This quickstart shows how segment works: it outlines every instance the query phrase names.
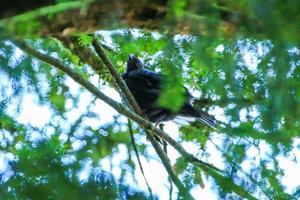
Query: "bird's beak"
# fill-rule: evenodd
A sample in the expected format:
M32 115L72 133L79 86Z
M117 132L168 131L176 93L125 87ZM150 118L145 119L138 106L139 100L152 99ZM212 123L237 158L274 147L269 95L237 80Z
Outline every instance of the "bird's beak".
M131 54L128 56L128 60L134 60L135 58L134 54Z

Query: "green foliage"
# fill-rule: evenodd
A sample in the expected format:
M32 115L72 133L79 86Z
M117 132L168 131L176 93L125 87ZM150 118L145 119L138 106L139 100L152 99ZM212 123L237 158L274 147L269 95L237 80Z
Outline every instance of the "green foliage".
M188 165L187 161L183 158L181 157L179 157L176 161L176 162L173 167L174 171L176 174L180 174L184 172L186 169Z
M235 151L235 159L237 163L241 163L245 157L245 150L246 152L245 145L243 144L239 145L236 145L233 150L234 153Z
M230 195L232 191L239 195L245 196L249 195L244 191L263 190L260 183L269 183L278 193L271 194L273 190L264 192L272 197L288 195L284 191L282 183L276 179L272 178L281 173L278 169L272 169L273 176L268 177L258 165L255 172L261 175L255 179L253 173L244 177L236 176L243 170L238 166L251 159L247 155L247 149L261 141L265 141L273 149L273 163L277 154L291 150L293 138L299 135L298 131L299 127L298 119L300 115L299 110L299 91L297 85L299 74L298 66L299 56L298 50L291 48L279 49L268 41L259 41L244 39L226 42L222 40L217 40L210 44L210 38L201 38L180 36L179 38L170 38L141 31L137 37L130 31L112 33L113 44L118 53L107 52L119 71L123 70L128 54L135 53L141 56L146 68L163 72L166 76L163 85L163 94L158 103L174 111L181 107L183 100L182 95L183 87L174 87L174 85L185 85L193 90L201 90L201 96L197 104L201 108L213 108L217 106L224 111L226 125L221 125L218 135L196 123L180 127L182 140L199 144L199 150L203 156L209 156L210 152L206 148L207 144L219 137L225 137L224 145L217 147L224 157L230 176L225 178L214 174L210 174L220 186L220 194L226 193ZM60 72L42 63L38 63L30 57L23 56L18 61L15 68L12 67L13 46L8 43L3 43L2 51L5 56L1 61L3 65L2 71L21 88L25 88L29 91L34 91L39 95L41 103L49 103L53 110L53 114L63 121L70 108L66 109L66 103L71 100L75 108L80 101L80 93L75 95L70 92L70 88L65 84L65 76ZM126 130L120 128L125 124L117 120L99 129L92 128L85 125L85 118L96 119L102 113L94 113L89 107L86 112L80 116L76 122L71 123L70 138L82 141L85 145L75 153L78 160L83 160L88 156L94 164L107 157L111 158L119 152L118 147L121 143L131 152L129 136ZM57 40L49 39L45 40L28 41L33 45L48 53L58 57L88 79L93 74L82 66L72 52L64 48ZM174 166L175 172L181 175L184 183L191 189L194 185L202 185L201 173L191 169L183 158L179 158ZM130 156L121 165L127 168L127 172L123 172L121 180L129 173L133 173L136 168ZM243 56L246 52L258 58L258 65L253 69L249 67ZM47 78L43 80L48 85L46 91L41 91L38 80L41 74ZM246 180L242 187L230 183L230 177L234 177L239 181ZM92 136L77 137L78 131L82 128L86 131L92 133ZM15 123L3 120L2 125L3 129L7 129ZM139 147L143 155L147 157L147 148L144 144ZM62 127L49 123L59 132L66 131ZM21 78L26 75L27 86L21 85ZM68 140L63 146L72 146L72 142ZM221 51L215 51L220 45L225 48ZM260 157L262 162L269 158ZM264 50L264 54L254 53ZM16 97L20 94L16 87ZM94 152L87 155L86 152ZM194 179L194 183L188 180ZM5 103L3 109L5 113ZM285 148L280 148L281 144Z
M78 36L78 41L79 45L83 46L87 46L91 44L93 39L93 36L85 34L82 34Z
M54 94L56 93L52 94L51 95L49 98L50 101L56 108L57 109L61 112L64 112L65 110L65 96L62 94Z
M184 93L185 91L183 87L173 87L178 83L177 81L173 79L172 83L170 80L164 87L162 91L163 91L163 93L160 97L157 103L161 106L170 110L173 112L175 112L179 111L183 104L185 100ZM174 98L169 98L171 97L176 97Z
M122 29L100 33L101 40L113 50L106 53L121 74L124 70L124 65L129 54L135 54L141 58L145 68L165 73L165 78L162 87L162 95L157 103L175 112L181 107L184 100L184 86L192 92L199 91L194 105L214 114L219 121L219 128L215 131L195 123L180 126L180 139L183 144L198 144L200 159L213 163L215 154L211 152L212 146L220 153L225 175L220 174L212 170L202 171L188 164L183 157L176 158L174 169L188 189L206 184L201 176L205 175L214 182L213 188L223 199L254 198L250 195L265 199L296 199L300 197L299 187L295 186L292 193L282 180L286 172L280 166L278 156L290 157L291 152L298 148L295 142L300 133L300 88L299 17L298 10L300 1L181 1L169 1L166 22L172 33L172 25L176 24L184 30L188 28L193 35L174 35L135 29ZM83 88L73 91L75 86L69 83L68 77L51 66L22 53L8 40L1 40L0 45L0 135L1 153L13 155L16 159L10 162L7 170L15 173L9 177L2 170L0 192L4 199L117 199L146 199L147 195L127 185L128 176L135 181L136 163L132 157L132 149L125 120L117 116L110 122L104 124L100 121L106 118L109 113L95 111L97 101L92 98L87 102L88 106L81 108L82 102L88 99ZM100 74L101 80L96 82L96 73L72 49L68 49L57 39L32 37L26 39L32 47L60 60L88 80L93 80L93 84L102 89L111 79L108 74ZM14 17L10 23L3 19L0 24L17 35L33 35L41 25L35 16L46 16L50 19L57 13L70 8L81 6L81 2L60 1L61 5ZM41 106L48 106L51 112L51 119L41 127L19 121L19 116L23 109L22 105L23 97L32 92L38 97L37 104ZM139 152L147 161L154 158L149 152L150 147L136 125L134 131ZM97 172L103 160L108 160L110 166L120 169L120 176L103 171ZM77 176L89 160L92 170L87 179L82 182ZM88 48L93 39L85 33L78 36L78 43L83 48ZM61 161L70 156L76 160L66 165ZM115 167L112 160L116 158L120 161ZM78 143L83 144L77 149L72 147ZM296 155L293 162L298 163ZM69 114L77 117L70 118Z
M171 8L170 9L174 14L177 17L182 17L184 15L185 11L185 9L187 2L186 0L181 0L177 1L173 1L175 2L173 3Z
M202 175L201 174L201 170L200 170L197 168L195 168L194 177L194 184L197 184L202 188L206 187L205 186L203 182Z
M181 138L185 141L191 141L195 142L199 144L201 148L204 148L209 138L209 136L206 132L201 130L200 128L204 127L203 126L199 126L195 125L196 126L181 126L180 128L180 132L182 132Z
M146 199L145 194L139 191L129 190L128 186L117 183L111 174L102 170L97 168L93 169L87 181L79 181L77 178L78 174L83 167L81 162L73 162L70 164L64 164L61 160L64 156L68 156L69 149L63 146L58 137L53 136L48 140L43 140L35 143L23 142L21 148L14 153L18 160L11 163L16 173L7 181L2 182L0 189L1 193L1 199L64 199L115 199L119 198Z

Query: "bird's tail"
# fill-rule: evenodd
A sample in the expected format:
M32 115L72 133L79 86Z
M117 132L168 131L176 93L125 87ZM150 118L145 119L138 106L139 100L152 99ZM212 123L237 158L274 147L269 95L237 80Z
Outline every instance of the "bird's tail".
M210 115L202 111L198 111L199 113L199 118L198 116L197 120L212 128L216 129L217 127L216 121L213 116Z
M200 110L196 110L195 108L191 106L188 106L184 109L183 110L184 112L182 114L187 117L192 117L196 119L198 121L212 128L216 129L217 127L216 121L213 116L212 116L205 112Z

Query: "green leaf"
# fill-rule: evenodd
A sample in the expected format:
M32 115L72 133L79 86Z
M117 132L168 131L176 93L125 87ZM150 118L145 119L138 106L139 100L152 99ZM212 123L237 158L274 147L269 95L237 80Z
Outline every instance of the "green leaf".
M183 173L188 166L188 162L186 162L185 158L181 157L180 156L177 160L176 158L176 161L174 165L173 164L173 169L176 174L178 175Z
M51 102L55 107L55 108L61 112L65 112L65 103L66 99L64 95L63 94L59 94L54 92L54 93L51 94L49 98L49 99Z
M205 186L202 178L201 172L202 171L197 168L195 168L194 177L194 183L199 185L203 190Z
M245 156L246 146L243 144L239 145L236 145L233 150L233 153L235 158L238 163L241 163L245 158Z
M183 134L181 136L184 140L188 141L192 141L197 142L201 145L201 148L204 148L209 138L209 134L208 134L204 131L200 129L204 126L200 126L196 127L194 126L189 125L187 126L182 126L181 125L180 130Z
M78 41L79 45L83 46L87 46L91 44L92 44L93 38L93 36L88 34L80 34L78 38Z
M185 100L184 92L184 88L179 86L179 87L174 86L172 87L168 86L163 89L162 94L159 99L158 101L158 105L159 105L170 110L175 113L176 112L180 110Z

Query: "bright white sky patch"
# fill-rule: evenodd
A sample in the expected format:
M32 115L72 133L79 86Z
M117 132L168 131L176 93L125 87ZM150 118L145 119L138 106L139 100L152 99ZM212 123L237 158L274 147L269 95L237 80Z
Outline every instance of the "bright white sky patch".
M0 152L0 174L4 172L7 168L8 165L8 161L4 153Z
M65 83L68 87L70 93L75 96L77 94L78 94L80 86L72 79L69 77L67 77L65 81Z
M214 106L214 108L208 112L210 114L214 116L216 120L223 122L227 122L228 120L225 115L224 109L218 106Z
M253 55L252 56L250 52L244 52L243 54L243 58L245 63L247 67L251 72L256 73L257 71L257 66L259 62L257 58L256 59Z
M38 104L38 100L35 94L28 94L26 95L25 95L21 104L21 110L20 114L17 118L18 122L21 123L25 124L29 124L36 127L41 128L46 125L47 122L49 122L51 115L50 107L46 105L44 105Z
M245 108L241 108L243 109L240 109L239 116L241 122L246 122L247 120L247 110Z
M224 45L218 45L216 49L216 52L221 53L225 50L225 49Z
M202 176L204 187L205 188L200 188L200 186L198 186L194 187L191 191L191 193L196 200L208 199L211 200L218 200L218 198L215 193L212 189L212 187L211 187L214 183L211 182L206 176Z
M300 149L296 147L300 145L300 139L298 138L299 139L295 139L292 146L294 147L292 151L290 153L289 151L289 156L281 155L277 157L277 159L279 163L280 169L281 167L284 171L284 175L282 179L283 184L287 186L286 190L290 193L294 192L294 191L300 184L300 177L299 168L300 170L299 163Z

